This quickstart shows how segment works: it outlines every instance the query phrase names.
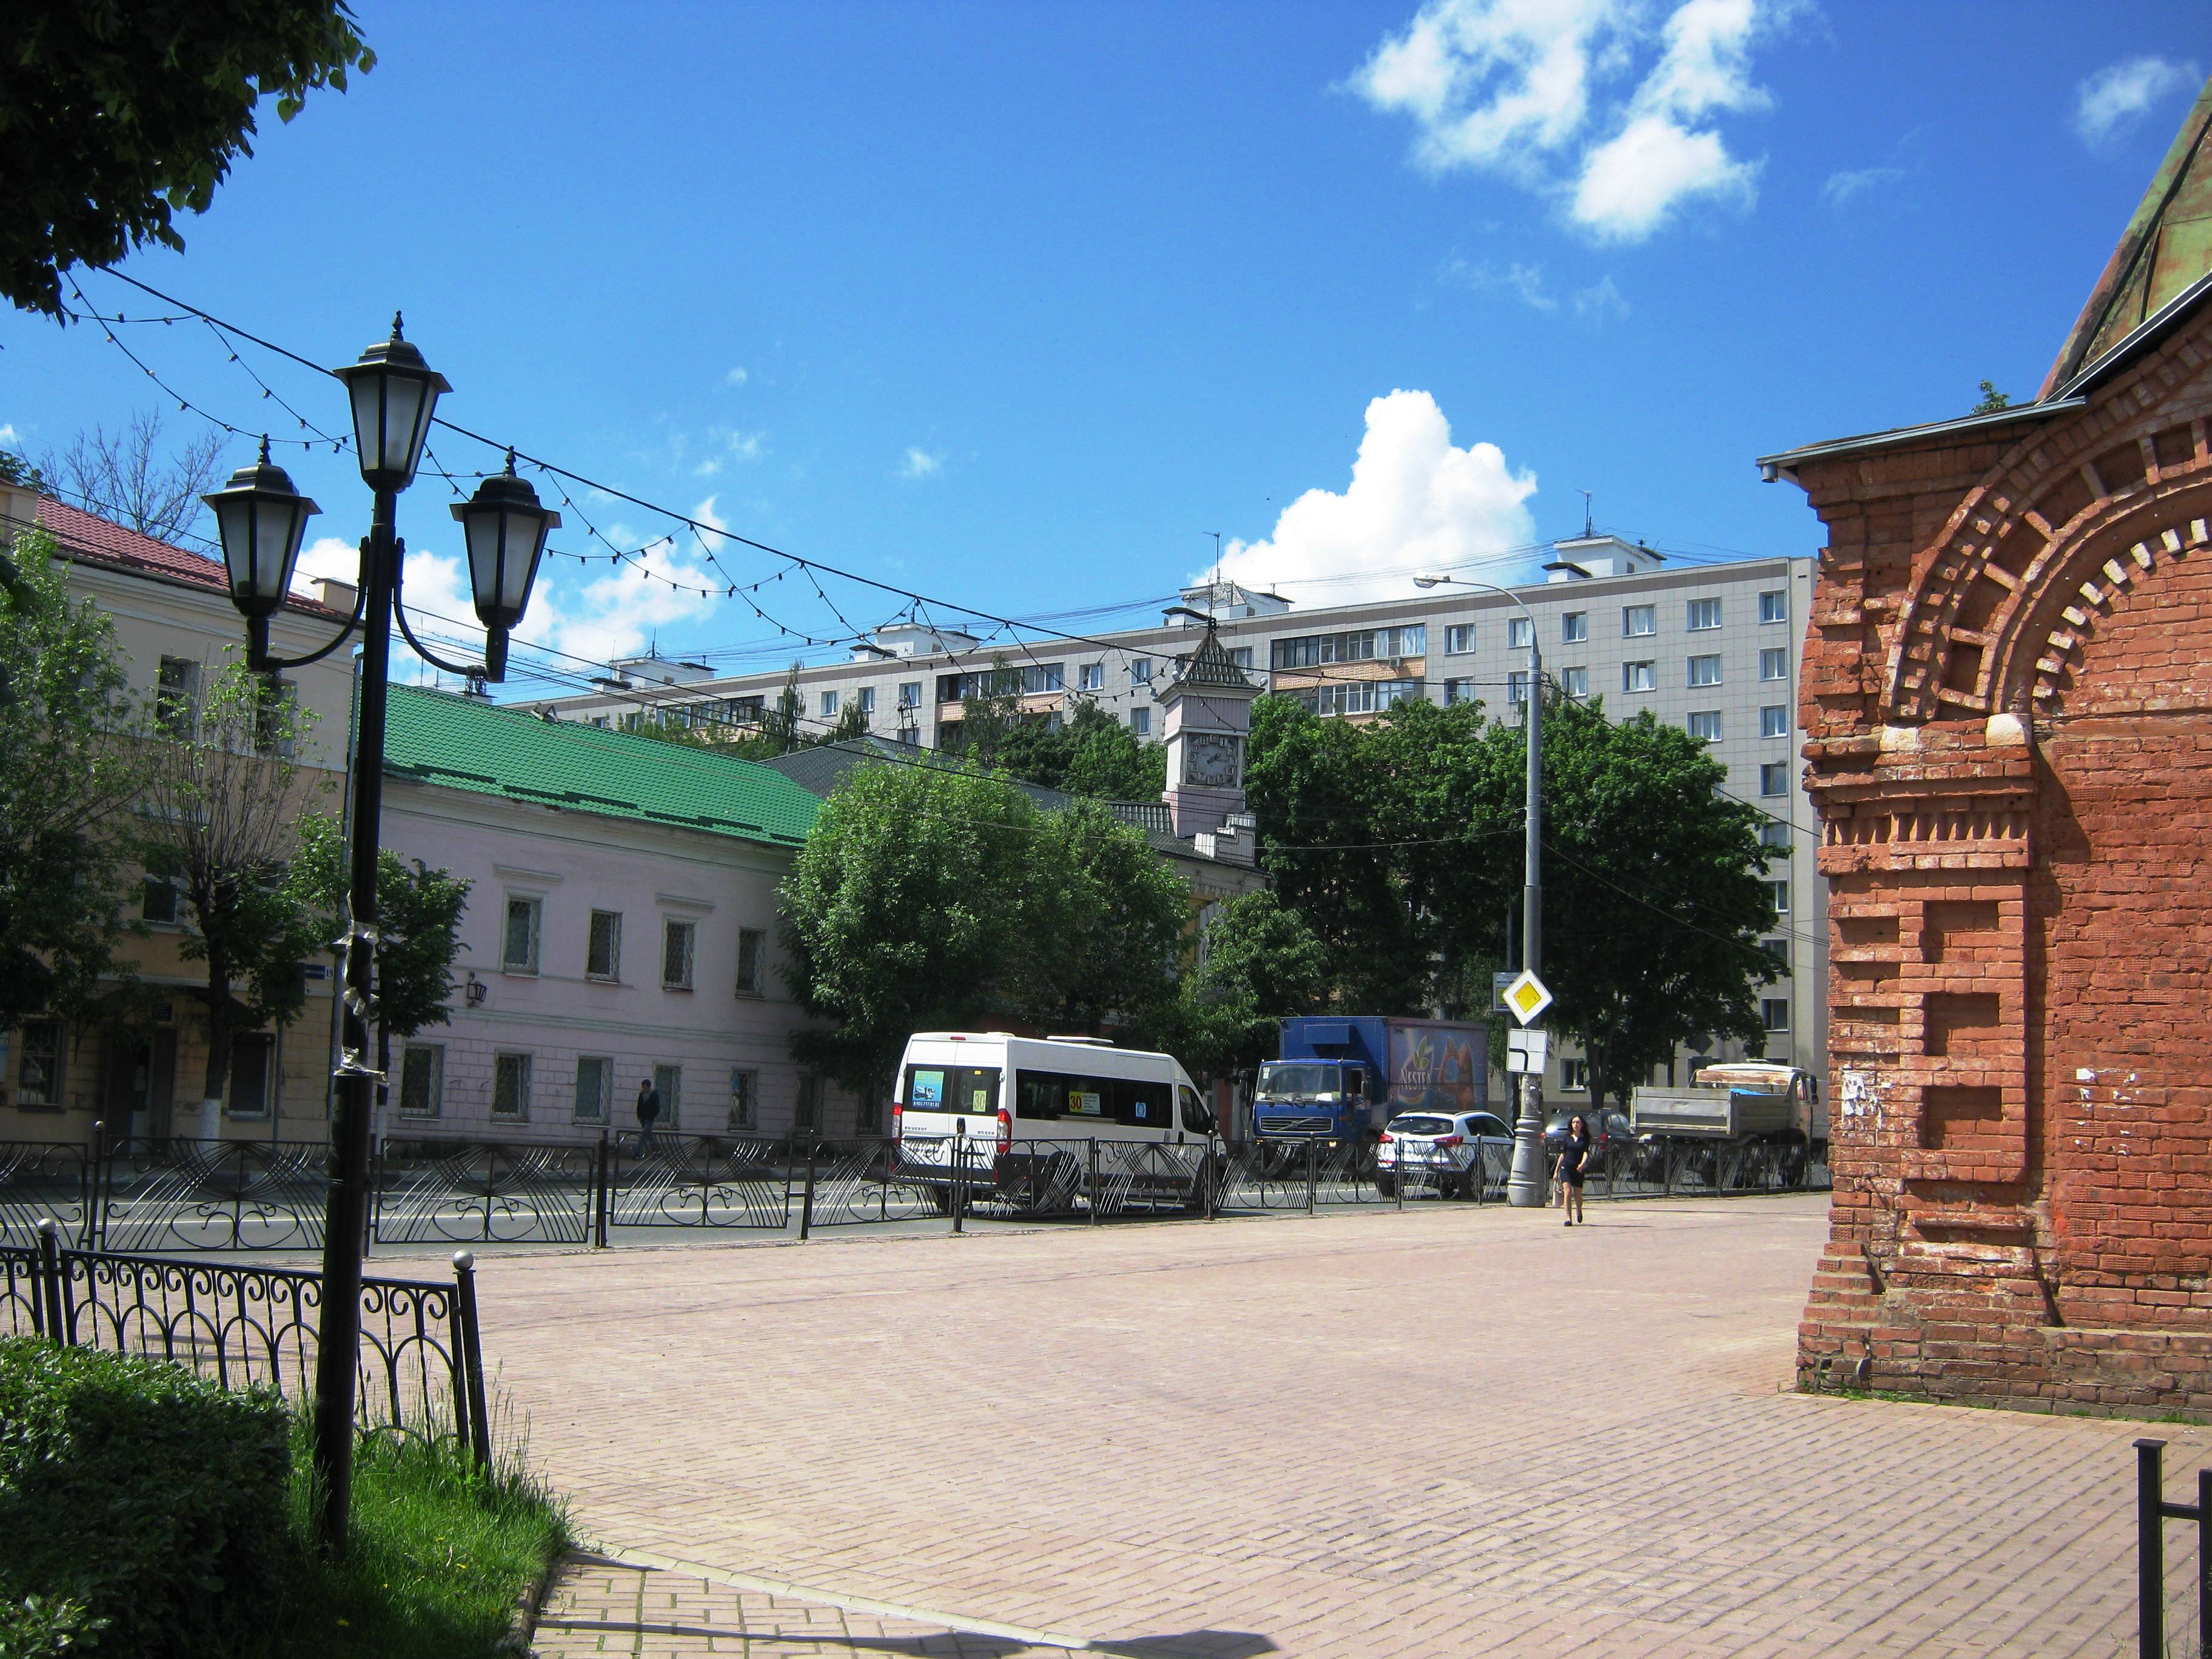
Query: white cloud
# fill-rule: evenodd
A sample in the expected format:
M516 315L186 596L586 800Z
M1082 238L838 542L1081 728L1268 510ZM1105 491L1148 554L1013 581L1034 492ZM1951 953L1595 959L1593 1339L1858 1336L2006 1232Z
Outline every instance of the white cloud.
M915 481L934 476L942 471L943 457L926 451L917 447L909 447L905 452L895 471L894 476L902 480Z
M1641 241L1665 225L1679 205L1700 198L1749 205L1758 166L1733 156L1711 118L1765 109L1771 100L1750 78L1751 45L1794 12L1799 0L1682 0L1657 33L1658 57L1627 98L1602 98L1607 85L1620 83L1653 41L1646 9L1633 0L1427 0L1402 33L1386 38L1347 84L1378 110L1411 116L1418 129L1413 160L1431 173L1459 168L1493 171L1564 203L1571 221L1600 240Z
M745 385L750 378L748 372L742 365L730 368L724 378L724 383L730 386L737 386Z
M711 428L706 441L712 452L692 469L695 477L712 477L719 474L726 465L744 465L757 461L767 453L767 432L749 432L730 428Z
M336 536L323 536L302 549L295 564L291 587L294 592L314 596L316 582L326 577L353 584L359 579L361 557L357 544Z
M20 435L16 428L10 423L0 423L0 445L14 445L20 442Z
M1285 508L1270 536L1258 542L1231 541L1221 552L1223 574L1257 588L1334 578L1323 591L1330 603L1410 594L1409 569L1458 565L1532 542L1534 525L1524 502L1538 488L1533 472L1511 472L1498 447L1486 442L1455 447L1445 416L1428 392L1399 390L1370 401L1349 487L1341 494L1310 489Z
M1556 312L1560 302L1545 290L1543 267L1512 262L1501 268L1489 263L1472 264L1455 255L1438 270L1439 281L1458 283L1476 290L1503 289L1510 292L1531 308L1542 312Z
M1607 275L1593 285L1577 291L1572 297L1573 308L1578 316L1601 318L1607 317L1620 318L1628 315L1630 308L1611 275Z
M2087 145L2100 145L2122 126L2145 114L2159 101L2176 93L2195 89L2203 77L2197 64L2145 55L2111 65L2084 80L2080 86L2074 124L2076 132Z
M1857 197L1900 181L1907 176L1906 169L1892 167L1875 167L1867 168L1838 172L1830 175L1822 186L1821 196L1832 208L1842 209Z

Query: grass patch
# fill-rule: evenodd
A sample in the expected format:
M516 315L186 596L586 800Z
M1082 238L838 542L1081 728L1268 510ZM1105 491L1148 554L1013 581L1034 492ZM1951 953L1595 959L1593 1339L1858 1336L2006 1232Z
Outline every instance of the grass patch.
M295 1575L287 1587L270 1659L471 1659L491 1655L507 1632L512 1608L524 1588L571 1539L563 1508L524 1468L517 1449L505 1448L490 1471L482 1471L454 1444L379 1434L359 1445L356 1462L350 1552L344 1562L319 1561L307 1549L314 1504L307 1428L303 1421L294 1433L290 1527L301 1547Z

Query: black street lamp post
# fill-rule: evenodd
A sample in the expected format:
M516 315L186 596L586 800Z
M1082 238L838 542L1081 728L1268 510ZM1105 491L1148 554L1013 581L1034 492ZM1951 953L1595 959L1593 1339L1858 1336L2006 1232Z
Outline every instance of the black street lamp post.
M248 665L260 673L306 665L331 653L360 630L363 644L351 765L352 805L346 931L337 945L343 955L342 1058L337 1070L317 1361L313 1462L321 1494L320 1538L331 1554L343 1556L348 1546L363 1250L368 1200L369 1139L378 1072L372 1062L380 807L392 624L424 659L447 672L496 681L503 678L507 632L521 617L548 532L561 521L513 471L483 480L471 501L452 509L465 528L477 612L489 631L484 666L446 663L416 641L399 605L404 544L394 535L397 495L413 482L439 395L451 388L402 335L397 315L391 337L336 374L349 387L361 473L375 496L369 535L362 541L355 613L337 638L307 657L282 660L268 655L267 621L287 595L307 517L318 510L268 459L265 440L258 464L234 473L228 489L204 498L217 514L234 605L248 621Z

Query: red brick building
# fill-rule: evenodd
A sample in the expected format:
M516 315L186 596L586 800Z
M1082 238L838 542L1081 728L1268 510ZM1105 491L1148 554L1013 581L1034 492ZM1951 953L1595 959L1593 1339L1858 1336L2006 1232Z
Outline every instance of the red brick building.
M1766 457L1762 471L1800 484L1827 527L1806 648L1801 703L1809 792L1824 827L1819 866L1831 884L1831 1103L1836 1183L1831 1237L1800 1332L1800 1380L2098 1412L2212 1407L2212 86L2207 86L2033 404Z

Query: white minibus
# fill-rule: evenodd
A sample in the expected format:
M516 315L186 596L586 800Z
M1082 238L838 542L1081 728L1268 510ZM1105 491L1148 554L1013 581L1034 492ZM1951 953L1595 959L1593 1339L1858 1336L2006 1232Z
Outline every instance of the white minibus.
M963 1180L975 1199L995 1194L1030 1208L1057 1208L1109 1180L1152 1199L1172 1193L1194 1205L1203 1199L1200 1172L1211 1173L1214 1114L1178 1061L1166 1054L1117 1048L1103 1039L929 1031L911 1036L902 1058L891 1115L902 1177L929 1187L940 1208L948 1207L954 1182Z

